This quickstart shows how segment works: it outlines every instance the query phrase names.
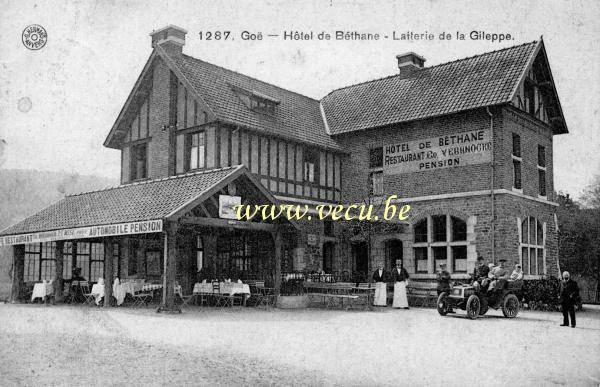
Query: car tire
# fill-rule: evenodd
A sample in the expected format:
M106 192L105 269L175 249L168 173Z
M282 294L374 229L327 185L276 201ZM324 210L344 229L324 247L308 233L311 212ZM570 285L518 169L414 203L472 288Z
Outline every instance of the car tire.
M479 315L480 310L481 306L481 302L478 296L476 295L472 295L468 298L466 306L466 310L468 318L472 319L476 319Z
M509 294L504 297L502 304L502 311L505 317L510 318L514 318L518 315L519 309L519 301L515 294Z
M438 296L437 305L437 310L440 315L445 316L449 311L451 307L448 300L448 294L447 292L443 292Z

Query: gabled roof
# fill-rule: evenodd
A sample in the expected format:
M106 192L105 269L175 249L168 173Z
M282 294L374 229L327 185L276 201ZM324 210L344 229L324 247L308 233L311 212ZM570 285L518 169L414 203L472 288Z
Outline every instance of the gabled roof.
M172 219L189 209L189 205L203 199L205 195L212 194L241 175L246 175L272 204L278 202L248 171L243 165L188 174L173 177L128 184L108 189L69 196L14 225L1 231L0 236L92 226L161 219Z
M543 46L543 41L532 42L418 70L408 76L396 75L350 86L333 91L321 100L331 135L333 135L433 117L488 106L510 103L513 99L519 84L524 78L536 55Z
M185 76L214 112L218 120L228 123L262 131L293 140L317 145L335 150L341 150L336 142L327 135L321 114L319 101L247 76L203 61L184 54L181 58L172 58L179 69ZM266 115L249 109L236 93L236 87L278 102L273 116Z
M418 70L408 76L395 75L338 89L330 93L320 101L302 95L186 55L171 56L158 45L154 50L105 142L106 146L118 148L118 144L126 129L122 123L156 57L160 57L198 99L207 111L210 119L262 132L293 141L310 144L338 151L345 151L335 142L335 135L460 112L483 107L511 103L537 57L542 57L550 78L545 86L550 92L550 101L553 114L551 125L556 133L566 133L567 129L546 57L543 40L540 40ZM241 98L241 91L276 103L273 116L252 110Z

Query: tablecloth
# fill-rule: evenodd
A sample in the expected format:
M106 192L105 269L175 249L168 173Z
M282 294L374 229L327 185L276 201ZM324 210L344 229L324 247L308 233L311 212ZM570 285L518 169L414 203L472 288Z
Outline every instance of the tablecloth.
M220 282L220 294L250 294L250 289L248 284L239 283L235 282ZM213 288L212 283L195 283L193 292L194 294L205 293L213 293Z
M33 292L31 297L31 301L32 301L36 298L42 298L42 300L48 295L52 295L54 291L52 283L37 283L35 284L34 285Z
M100 300L104 297L105 293L105 285L103 284L94 284L90 292L93 296L95 299L96 306L100 304Z
M138 292L142 291L143 292L156 290L164 288L162 284L147 284L131 282L126 282L118 285L114 284L113 287L113 295L117 301L117 305L122 305L127 293L133 295ZM182 287L179 285L175 285L174 289L176 295L182 296Z

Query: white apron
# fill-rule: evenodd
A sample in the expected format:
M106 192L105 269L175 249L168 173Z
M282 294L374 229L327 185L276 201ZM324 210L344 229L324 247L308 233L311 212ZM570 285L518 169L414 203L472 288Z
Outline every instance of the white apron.
M394 287L393 308L409 308L408 301L406 290L406 280L401 282L395 282Z
M376 284L374 300L374 305L377 306L387 306L387 289L386 291L387 284L384 282L377 282Z

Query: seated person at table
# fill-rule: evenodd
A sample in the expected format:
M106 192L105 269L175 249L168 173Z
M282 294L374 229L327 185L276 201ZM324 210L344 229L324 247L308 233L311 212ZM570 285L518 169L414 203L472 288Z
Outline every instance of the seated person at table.
M81 271L83 270L79 267L74 267L72 270L72 275L71 280L72 282L79 281L85 281L85 278L81 276Z
M515 268L511 274L510 279L510 280L517 281L522 280L523 278L523 271L520 264L516 264L515 267Z

